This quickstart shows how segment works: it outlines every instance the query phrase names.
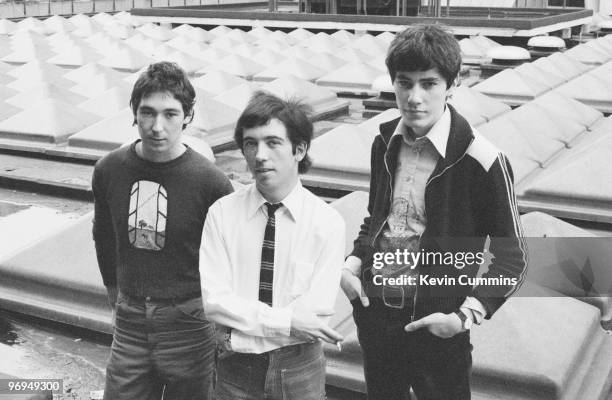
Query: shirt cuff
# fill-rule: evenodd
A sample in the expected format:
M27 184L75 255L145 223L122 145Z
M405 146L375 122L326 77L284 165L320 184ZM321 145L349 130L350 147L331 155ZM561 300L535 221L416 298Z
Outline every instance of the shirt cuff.
M486 311L484 307L480 301L474 297L468 296L460 308L465 308L469 309L474 317L473 323L480 325L486 315Z
M260 304L260 308L259 319L264 328L264 337L285 336L290 336L291 324L293 310L289 307L270 307Z
M357 257L353 255L349 255L345 261L343 268L349 271L354 275L359 277L361 274L361 270L362 260Z

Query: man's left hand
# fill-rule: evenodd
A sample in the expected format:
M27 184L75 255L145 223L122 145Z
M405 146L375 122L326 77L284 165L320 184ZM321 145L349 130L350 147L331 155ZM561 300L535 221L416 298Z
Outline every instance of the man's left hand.
M431 314L425 317L415 321L405 326L405 332L413 332L421 328L425 328L432 334L441 338L449 338L463 331L460 318L455 313L447 314L438 312L438 313Z

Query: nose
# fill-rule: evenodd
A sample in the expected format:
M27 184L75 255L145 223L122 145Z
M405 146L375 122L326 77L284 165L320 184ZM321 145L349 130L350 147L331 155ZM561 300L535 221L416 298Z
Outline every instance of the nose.
M259 162L267 160L268 156L268 151L266 143L262 141L257 144L257 151L255 156L257 161Z
M422 102L422 98L423 92L419 85L414 85L411 89L407 91L407 101L411 104L419 104Z
M155 117L154 122L152 128L153 131L156 132L161 132L163 129L163 115L159 114Z

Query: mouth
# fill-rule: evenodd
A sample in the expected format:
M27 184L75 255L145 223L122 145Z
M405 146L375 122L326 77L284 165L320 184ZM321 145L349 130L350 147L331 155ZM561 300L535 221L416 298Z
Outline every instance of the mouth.
M255 171L256 174L263 174L274 171L272 170L274 169L269 168L256 168Z

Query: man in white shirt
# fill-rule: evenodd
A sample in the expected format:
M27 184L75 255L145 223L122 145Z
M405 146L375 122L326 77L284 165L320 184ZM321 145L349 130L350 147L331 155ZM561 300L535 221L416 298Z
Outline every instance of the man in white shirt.
M221 355L218 366L217 399L280 399L319 400L325 397L325 365L321 340L337 344L343 337L326 324L333 313L344 255L345 226L342 217L324 202L302 187L298 174L306 171L310 163L307 153L313 133L313 128L304 106L297 102L283 100L259 91L251 100L237 122L235 138L255 179L254 184L221 199L210 208L204 227L200 252L200 269L205 311L208 318L217 324L217 329L224 333L221 346L226 353Z

